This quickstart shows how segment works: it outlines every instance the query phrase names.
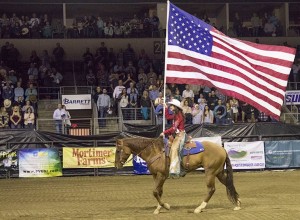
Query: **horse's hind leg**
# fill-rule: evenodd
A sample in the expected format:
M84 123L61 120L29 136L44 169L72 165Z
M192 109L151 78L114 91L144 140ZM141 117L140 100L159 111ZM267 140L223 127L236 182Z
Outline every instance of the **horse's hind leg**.
M207 194L200 206L197 207L194 211L194 213L200 213L206 206L209 201L213 195L215 191L215 175L207 173L205 174L206 178L207 192Z
M159 174L153 175L153 176L155 183L154 189L153 192L154 197L157 199L158 203L158 205L154 212L154 214L159 214L162 207L168 210L170 209L170 205L167 203L163 203L161 198L163 193L163 185L166 179L166 176L163 175L158 173Z
M228 190L226 178L226 176L224 172L222 172L218 174L217 177L219 180L227 189ZM241 209L241 203L240 199L237 199L236 203L236 207L233 209L236 211Z

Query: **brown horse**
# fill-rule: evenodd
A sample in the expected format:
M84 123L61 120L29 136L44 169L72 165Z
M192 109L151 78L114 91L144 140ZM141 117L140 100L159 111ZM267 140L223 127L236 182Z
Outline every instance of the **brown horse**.
M215 176L219 179L220 182L226 186L228 199L235 205L234 210L240 210L241 205L238 194L233 183L233 173L231 163L226 151L220 146L212 142L204 141L202 143L204 147L204 151L201 153L183 157L182 161L182 165L188 173L198 168L203 167L205 171L206 184L208 192L200 206L195 209L193 213L200 213L206 206L215 191ZM131 154L134 154L139 156L146 161L149 170L152 175L155 182L153 193L158 202L158 205L153 214L159 214L161 208L170 209L170 204L162 202L163 186L165 181L169 175L169 157L166 157L164 150L164 144L162 138L153 139L149 138L125 138L123 139L118 139L116 144L115 165L117 169L122 168ZM188 142L189 147L195 147L195 142ZM225 164L227 169L223 169Z

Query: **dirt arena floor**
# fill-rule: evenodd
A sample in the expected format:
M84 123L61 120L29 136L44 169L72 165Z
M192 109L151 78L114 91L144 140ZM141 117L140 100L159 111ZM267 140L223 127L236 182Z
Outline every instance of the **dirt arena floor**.
M218 220L222 219L235 220L278 220L300 220L300 170L292 171L235 172L234 177L236 188L240 195L242 202L242 210L233 212L233 207L227 198L225 189L218 181L215 194L205 210L199 214L191 213L201 201L206 191L203 172L199 172L190 174L183 178L175 180L170 179L166 182L164 190L164 201L171 205L170 211L164 210L158 215L152 214L157 203L152 195L153 180L151 176L114 176L80 177L40 178L17 178L0 180L0 220L13 219L39 220L56 219L68 220L76 219L185 219Z

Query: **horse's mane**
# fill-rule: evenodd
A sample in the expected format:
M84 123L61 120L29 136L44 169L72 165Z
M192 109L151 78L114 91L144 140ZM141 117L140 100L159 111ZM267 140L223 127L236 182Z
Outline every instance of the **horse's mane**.
M161 149L164 147L162 138L150 138L138 137L140 138L134 137L133 138L129 137L127 138L123 138L122 141L127 144L130 145L137 146L141 149L143 149L148 146L148 145L152 143L156 145L155 146Z

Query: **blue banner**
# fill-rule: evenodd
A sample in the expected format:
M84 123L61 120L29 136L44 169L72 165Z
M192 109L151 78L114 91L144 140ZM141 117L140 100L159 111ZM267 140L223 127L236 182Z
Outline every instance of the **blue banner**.
M133 159L133 163L134 173L137 174L150 174L149 170L148 169L147 164L143 159L138 156L135 156Z
M285 141L265 141L265 152L266 164L266 168L293 168L300 167L300 141L298 140L287 140Z

